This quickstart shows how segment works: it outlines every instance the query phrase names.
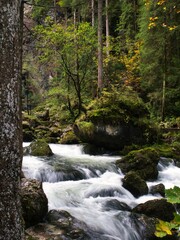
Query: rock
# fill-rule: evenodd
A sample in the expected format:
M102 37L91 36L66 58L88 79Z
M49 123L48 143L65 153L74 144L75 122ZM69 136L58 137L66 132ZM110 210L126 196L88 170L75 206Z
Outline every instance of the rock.
M156 185L155 185L150 188L149 193L151 193L153 195L159 194L163 197L165 197L165 186L161 183Z
M174 219L174 217L173 213L176 212L174 206L165 199L156 199L154 200L150 200L142 204L137 205L132 211L136 213L143 214L148 215L146 216L158 218L164 221L168 221L168 222Z
M25 222L25 226L28 227L32 226L38 223L43 221L44 218L48 211L48 201L46 196L42 188L42 183L34 179L30 179L22 178L21 183L21 201L22 205L23 217Z
M73 130L69 130L71 131L64 132L61 137L60 142L62 144L77 144L79 143L79 139L77 137L74 133Z
M156 237L154 233L155 233L156 229L156 225L158 222L159 221L155 218L149 217L143 214L135 214L134 217L141 223L141 227L143 230L142 235L142 239L149 240L178 240L176 233L173 233L173 235L168 235L164 237L160 238Z
M35 135L34 135L33 131L28 131L30 130L23 129L23 142L30 142L34 141L35 137Z
M87 228L86 225L70 215L69 213L65 211L51 210L48 214L46 218L46 223L42 223L30 228L26 230L26 233L31 236L36 238L46 240L52 239L65 240L63 239L70 240L74 239L83 240L88 240L92 239L88 233L86 233Z
M145 181L141 178L140 177L140 176L135 173L137 172L131 172L133 171L129 172L128 172L122 180L123 184L123 187L127 189L127 190L131 192L134 197L139 197L148 193L148 187Z
M37 114L37 118L41 120L42 121L49 121L50 120L49 109L46 109L45 111Z
M35 139L34 132L34 131L31 127L29 122L28 121L24 121L22 122L23 132L23 141L26 142L30 142L34 140Z
M126 156L121 158L121 159L116 161L116 164L118 168L120 168L123 173L126 173L130 171L135 171L142 179L147 180L156 180L158 176L157 163L158 165L159 160L159 156L157 152L157 151L152 148L143 148L145 149L130 151Z
M47 143L43 140L39 139L39 140L33 142L27 147L26 148L26 154L29 153L30 155L37 156L52 156L53 154L52 150L51 149Z
M126 203L118 201L117 199L111 199L113 200L108 200L104 205L104 209L107 211L114 210L129 211L131 211L131 209Z
M99 147L103 147L110 150L120 150L124 148L124 146L135 144L140 144L145 143L144 136L144 131L143 127L139 128L140 127L135 126L131 123L124 123L113 125L111 123L107 124L101 123L96 123L94 124L90 122L79 122L74 125L74 131L76 135L82 142L87 143L93 144Z

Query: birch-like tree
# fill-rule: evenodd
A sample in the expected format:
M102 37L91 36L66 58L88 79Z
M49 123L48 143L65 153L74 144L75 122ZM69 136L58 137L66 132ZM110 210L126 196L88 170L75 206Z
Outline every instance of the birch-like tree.
M22 142L21 119L20 96L21 61L21 40L22 38L21 33L22 25L21 27L22 19L22 7L21 0L1 0L0 3L0 240L23 240L23 230L20 197L20 178L22 158Z

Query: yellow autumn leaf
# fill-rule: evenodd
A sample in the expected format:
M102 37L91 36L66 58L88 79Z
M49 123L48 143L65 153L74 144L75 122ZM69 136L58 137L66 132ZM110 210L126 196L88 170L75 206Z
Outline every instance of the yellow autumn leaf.
M159 220L159 224L157 226L157 230L164 232L169 235L172 235L172 233L169 227L168 223L167 223L163 221Z

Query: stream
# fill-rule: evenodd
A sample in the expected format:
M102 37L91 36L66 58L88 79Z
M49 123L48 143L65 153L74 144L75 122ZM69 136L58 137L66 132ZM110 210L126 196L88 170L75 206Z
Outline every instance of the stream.
M52 157L44 157L24 156L23 161L23 170L25 177L38 179L43 182L43 188L48 200L49 210L53 209L64 210L69 212L73 216L81 221L85 222L90 229L95 232L98 237L91 239L106 240L142 240L142 236L143 228L140 222L135 221L130 215L132 214L128 211L123 209L119 211L119 206L116 205L118 201L126 206L126 203L131 209L137 205L151 199L160 198L159 196L148 195L136 198L128 191L122 187L122 179L124 176L119 168L118 170L115 165L115 161L121 157L119 156L101 155L90 155L83 153L83 145L72 145L50 144L50 146L54 154ZM147 182L149 187L159 183L163 183L167 189L176 186L180 186L180 169L171 163L167 163L163 158L158 165L159 173L158 180L153 182ZM24 143L24 147L29 144Z

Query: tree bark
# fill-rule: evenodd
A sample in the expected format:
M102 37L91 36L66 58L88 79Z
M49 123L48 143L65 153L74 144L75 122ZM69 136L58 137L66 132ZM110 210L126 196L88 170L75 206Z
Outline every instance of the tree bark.
M108 58L109 56L109 13L108 9L109 5L109 0L106 0L106 54Z
M23 223L22 219L20 199L20 179L22 159L22 136L21 117L20 94L21 83L20 82L21 77L22 49L22 19L23 7L20 0L1 0L0 3L0 148L1 146L0 153L0 240L20 240L24 239Z
M91 5L92 19L92 27L96 26L95 25L95 4L94 0L91 0Z
M99 94L100 93L103 86L103 47L102 30L102 8L103 2L102 0L98 0L98 96Z

